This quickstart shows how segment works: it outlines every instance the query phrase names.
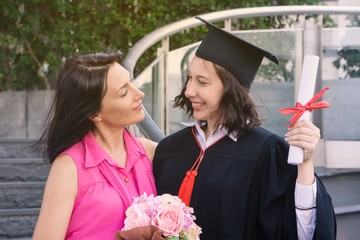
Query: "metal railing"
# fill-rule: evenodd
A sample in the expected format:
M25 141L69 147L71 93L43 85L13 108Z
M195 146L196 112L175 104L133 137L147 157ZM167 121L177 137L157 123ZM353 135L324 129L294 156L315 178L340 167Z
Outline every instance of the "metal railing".
M360 15L360 7L346 6L276 6L272 7L265 7L243 8L220 11L199 15L203 18L211 22L225 21L225 27L229 26L232 19L268 16L291 15L328 15L332 14L339 15ZM136 64L139 59L149 48L162 41L163 54L166 55L169 50L169 37L184 30L202 25L203 23L192 17L191 17L167 25L159 28L147 35L135 44L131 48L124 61L125 66L133 77ZM138 126L143 134L155 141L160 141L165 136L164 131L160 129L147 112L145 118ZM135 82L137 78L135 77Z

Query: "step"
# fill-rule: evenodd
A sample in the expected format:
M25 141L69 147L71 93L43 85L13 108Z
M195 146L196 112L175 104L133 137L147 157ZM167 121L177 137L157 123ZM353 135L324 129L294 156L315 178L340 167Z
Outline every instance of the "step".
M6 210L28 208L40 208L42 199L44 190L45 182L2 182L0 185L0 210Z
M31 239L32 234L36 223L39 212L39 208L28 209L20 209L4 210L0 210L0 239L26 240Z
M43 160L43 158L0 158L0 182L15 181L46 181L49 171L51 165Z
M342 240L342 239L347 240L354 240L359 239L359 235L360 233L359 229L360 217L360 212L354 212L356 213L351 213L338 215L336 216L337 222L337 239Z
M359 239L360 205L360 169L316 169L317 173L320 177L332 199L336 216L337 224L337 239Z
M38 157L42 157L43 155L43 150L41 149L32 147L37 140L38 139L20 138L0 138L0 158L17 158Z
M320 176L321 180L325 186L328 192L332 199L334 207L338 208L350 206L355 206L359 205L360 201L360 169L327 169L322 172L317 170L317 172Z

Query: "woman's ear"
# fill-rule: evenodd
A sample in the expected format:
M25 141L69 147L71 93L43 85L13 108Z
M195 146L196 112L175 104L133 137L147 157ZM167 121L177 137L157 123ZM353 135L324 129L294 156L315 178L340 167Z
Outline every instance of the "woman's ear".
M100 116L96 115L95 115L91 117L90 116L90 120L92 120L94 122L101 122L102 120Z

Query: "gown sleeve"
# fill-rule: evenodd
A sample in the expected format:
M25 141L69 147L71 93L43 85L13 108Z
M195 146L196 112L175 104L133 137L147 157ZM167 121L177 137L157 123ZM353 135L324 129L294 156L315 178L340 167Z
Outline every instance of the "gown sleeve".
M256 177L257 185L260 188L258 193L260 197L258 201L259 207L259 213L258 217L260 232L263 232L263 237L267 239L297 239L296 214L294 193L297 174L297 166L291 165L287 163L288 148L288 144L280 138L272 136L266 141L260 152L258 162L258 172L260 177ZM315 175L317 187L316 204L317 208L316 215L316 223L315 232L313 238L318 240L325 239L336 239L336 221L332 201L320 179Z
M324 239L336 239L337 230L337 226L335 214L331 198L328 194L321 180L317 176L317 198L316 202L317 206L317 219L315 231L313 239L319 240Z

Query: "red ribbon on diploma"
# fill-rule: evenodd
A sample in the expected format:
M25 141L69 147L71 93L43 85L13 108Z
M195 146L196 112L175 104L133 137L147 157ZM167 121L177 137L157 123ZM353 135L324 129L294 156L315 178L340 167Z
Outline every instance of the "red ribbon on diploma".
M293 115L289 120L289 127L292 127L305 111L310 111L310 112L315 109L326 108L330 107L329 103L325 101L320 101L315 103L318 99L322 97L325 92L326 91L330 89L328 88L324 88L319 92L303 106L301 103L297 102L294 108L283 108L278 111L285 115L289 114L293 114Z

